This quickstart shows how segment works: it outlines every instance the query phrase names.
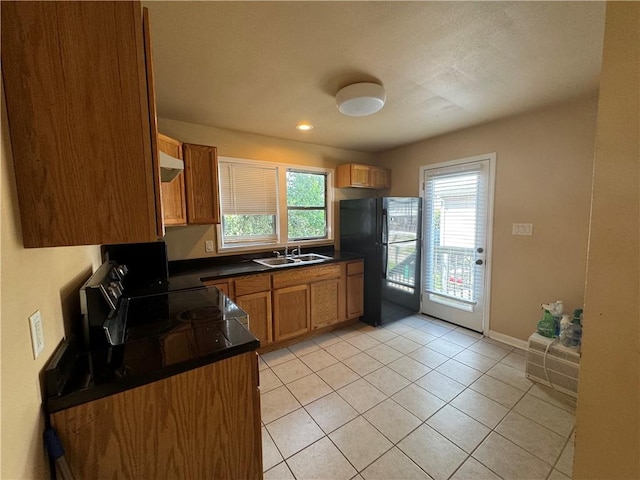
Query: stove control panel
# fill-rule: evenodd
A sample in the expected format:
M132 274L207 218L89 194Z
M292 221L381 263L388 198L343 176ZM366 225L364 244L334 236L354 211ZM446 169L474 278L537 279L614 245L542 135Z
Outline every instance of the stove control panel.
M90 308L90 303L89 298L93 298L95 303L95 297L94 293L100 292L100 295L106 303L110 312L116 309L123 292L123 286L122 282L129 269L124 265L119 265L114 262L109 262L103 264L84 285L81 290L81 310L84 315L88 315Z

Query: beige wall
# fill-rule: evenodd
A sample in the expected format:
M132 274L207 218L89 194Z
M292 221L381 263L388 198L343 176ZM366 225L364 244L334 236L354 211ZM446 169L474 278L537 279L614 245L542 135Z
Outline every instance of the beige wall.
M365 153L282 139L165 119L159 119L159 131L182 142L216 146L218 155L223 156L275 162L287 164L333 168L340 164L352 162L359 163L373 163L373 154ZM170 260L211 257L217 254L204 252L204 241L216 239L215 226L188 226L186 227L169 227L165 236ZM359 189L336 189L334 200L334 207L340 199L379 195L380 191ZM337 229L339 224L337 208L333 227L337 239L339 233Z
M2 93L2 125L0 161L0 185L2 218L0 228L1 344L1 429L0 478L6 479L49 478L48 467L45 461L42 437L44 427L41 409L41 392L38 378L45 364L64 335L65 323L74 320L79 310L78 286L92 271L92 267L99 264L99 247L74 247L23 249L15 184L3 92ZM45 349L36 360L33 360L28 317L39 309L43 322Z
M573 471L575 479L640 479L640 253L640 94L640 4L636 2L614 2L607 5L603 61L597 125L591 220L588 257L583 344L577 414L575 459Z
M392 169L391 195L419 195L419 170L421 166L494 152L497 157L494 205L490 317L489 330L525 341L534 330L541 316L540 303L563 299L567 310L583 306L583 302L596 110L596 98L588 98L550 107L427 140L380 154L379 164ZM534 236L512 236L512 223L534 223Z

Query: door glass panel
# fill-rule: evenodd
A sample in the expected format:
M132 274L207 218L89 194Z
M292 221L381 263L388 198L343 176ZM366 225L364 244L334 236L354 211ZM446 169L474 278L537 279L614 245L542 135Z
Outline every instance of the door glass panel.
M441 300L454 307L464 306L467 310L470 304L476 301L476 285L475 250L478 239L477 222L479 210L478 205L478 195L480 171L471 171L433 176L429 177L426 185L427 205L427 218L430 224L428 243L428 254L426 287L432 301Z

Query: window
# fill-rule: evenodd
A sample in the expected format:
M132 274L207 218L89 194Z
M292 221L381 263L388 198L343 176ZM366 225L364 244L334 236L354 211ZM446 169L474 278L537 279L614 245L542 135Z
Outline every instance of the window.
M219 157L220 198L221 224L218 230L218 250L248 250L266 246L278 247L293 243L298 244L326 242L332 240L331 233L331 170L313 167L290 167L274 163Z
M314 173L289 169L286 174L288 230L288 241L296 241L323 238L327 237L326 173Z
M278 227L277 216L278 210L277 187L277 168L269 168L261 166L226 162L220 162L219 166L220 174L220 197L222 224L222 242L223 246L252 244L257 243L277 243L278 235Z

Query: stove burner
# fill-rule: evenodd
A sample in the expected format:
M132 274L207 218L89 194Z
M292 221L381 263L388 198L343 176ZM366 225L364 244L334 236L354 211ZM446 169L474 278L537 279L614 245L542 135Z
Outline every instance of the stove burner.
M221 310L216 306L206 306L187 310L180 312L177 316L177 320L184 322L199 322L216 321L222 319Z

